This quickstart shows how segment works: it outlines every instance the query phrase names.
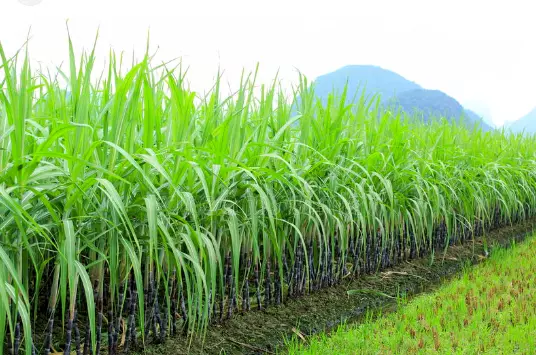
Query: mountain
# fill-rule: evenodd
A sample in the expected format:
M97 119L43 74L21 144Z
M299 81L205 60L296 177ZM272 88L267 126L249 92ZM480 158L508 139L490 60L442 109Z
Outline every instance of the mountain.
M466 108L466 112L470 115L475 117L479 117L487 124L492 127L497 127L493 121L491 111L488 106L484 103L480 101L476 100L471 100L469 101L465 101L460 103Z
M472 120L479 121L481 120L487 124L489 125L491 124L480 115L473 111L469 109L464 109L465 116L470 118Z
M536 107L531 112L519 119L520 120L515 121L508 126L509 129L515 133L525 132L530 133L536 133Z
M403 92L395 96L389 100L389 104L398 110L398 108L411 115L419 115L423 118L425 122L433 118L444 117L450 122L464 117L464 121L470 126L478 122L486 130L491 130L491 127L482 121L481 117L469 110L467 110L457 101L443 92L438 90L416 89Z
M493 129L484 122L480 116L471 111L467 110L455 99L438 90L428 90L392 71L377 66L367 65L349 65L327 74L318 77L314 82L316 95L324 101L332 92L341 93L348 82L347 102L359 97L364 89L366 95L379 94L383 105L392 105L409 113L421 112L426 121L433 116L446 116L450 119L454 117L458 118L463 115L469 123L480 122L484 130Z
M486 119L485 117L478 114L473 111L468 109L464 109L465 116L463 117L467 117L470 122L480 122L482 127L485 131L490 131L497 127L495 125L490 119Z
M341 68L335 71L318 77L315 81L315 94L325 100L332 92L334 88L339 94L348 81L348 91L347 96L349 101L353 99L356 95L358 99L364 88L367 95L377 93L381 95L382 101L386 101L392 96L402 92L421 88L419 85L406 79L397 73L382 68L377 66L367 65L350 65Z
M461 117L464 113L464 108L454 99L439 90L416 89L416 90L405 91L397 95L390 100L390 103L409 114L421 114L423 118L426 122L434 116L441 116L446 118L450 121L454 117Z

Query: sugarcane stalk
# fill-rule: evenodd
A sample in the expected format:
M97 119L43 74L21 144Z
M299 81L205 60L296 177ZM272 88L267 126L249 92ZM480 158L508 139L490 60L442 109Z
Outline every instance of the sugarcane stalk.
M145 281L144 290L147 297L144 298L145 312L145 327L144 325L145 330L144 334L146 339L153 326L153 318L154 314L153 305L153 291L152 272L152 268L148 266Z
M297 250L297 255L296 255L294 271L293 290L293 294L298 295L301 293L300 287L301 281L301 272L303 249L299 246Z
M137 292L134 275L132 271L131 271L129 287L129 295L130 293L129 302L129 314L127 328L127 333L125 341L125 352L129 352L128 351L131 345L134 346L136 345L136 329L135 320L136 316L137 296Z
M352 244L350 249L349 247L352 257L352 269L351 271L353 275L358 276L359 274L360 269L359 250L359 238L357 234L356 234L354 238L352 238Z
M306 264L305 259L306 261L306 256L305 249L301 248L300 249L302 250L301 255L300 268L299 289L300 294L303 295L305 292L305 288L307 277L307 271Z
M159 343L160 342L164 341L165 337L166 327L165 329L164 323L161 316L160 307L158 299L158 293L155 298L154 305L154 316L155 320L154 324L154 334ZM156 325L157 323L159 332L157 332Z
M314 239L310 238L308 244L308 253L309 273L309 285L308 283L309 288L309 292L312 292L313 290L315 276L314 269L313 244L313 240Z
M172 279L172 284L170 296L171 300L171 308L170 312L171 318L171 334L173 337L176 333L176 325L177 303L177 288L176 269L173 270ZM212 294L209 295L212 296Z
M19 354L20 344L21 335L20 326L20 321L17 321L14 331L14 338L12 346L12 350L14 355L15 355Z
M368 233L362 236L363 240L364 243L362 259L363 263L363 273L367 274L370 272L371 266L371 257L372 259L371 252L371 242Z
M64 351L64 355L70 355L71 351L72 336L73 324L76 310L72 309L71 309L69 318L68 319L66 330L66 341Z
M260 290L260 286L259 267L259 262L258 260L255 264L254 271L254 281L256 290L256 294L257 306L258 310L261 310L262 308Z
M346 251L345 261L343 267L343 275L346 275L350 272L347 268L347 263L351 263L352 264L352 268L353 270L353 265L355 265L355 261L353 253L354 249L354 237L353 235L349 235L348 243L348 247Z
M51 290L51 293L48 306L48 318L47 331L45 336L43 353L46 355L49 355L51 350L52 338L54 323L55 308L56 306L58 294L59 276L60 269L58 265L55 268Z
M233 313L235 298L235 289L234 285L233 272L231 262L231 255L228 251L226 258L226 288L228 291L228 302L227 315L227 319L231 318Z
M317 277L317 281L315 289L317 290L322 288L324 284L325 274L325 258L326 258L325 254L319 256L319 274Z
M396 246L396 250L395 254L396 256L395 263L399 263L403 260L402 251L403 247L402 246L403 239L402 241L402 234L398 229L398 233L395 233L396 237L397 235Z
M227 293L228 286L229 264L230 260L229 253L225 256L224 273L223 281L222 294L220 300L219 315L220 313L220 322L223 321L224 313L224 307L225 297Z
M218 306L217 308L218 302L218 294L216 293L214 297L213 307L212 312L212 320L213 322L217 322L218 314Z
M289 274L290 272L288 265L287 256L286 250L283 251L282 259L284 276L284 279L287 284L290 285L291 281L291 275Z
M332 285L333 287L333 258L331 245L328 242L328 250L327 269L327 286L331 287Z
M281 292L281 285L280 278L279 265L276 260L274 267L274 300L276 305L280 304L282 299Z
M75 315L73 323L74 328L75 340L75 349L76 355L81 355L81 338L79 329L78 324L78 312L75 312Z
M305 254L302 255L302 260L301 265L302 263L300 270L300 281L299 286L300 294L302 294L303 295L305 291L305 287L307 275L306 272L306 266L304 262L303 262L305 259Z
M108 316L108 351L109 355L115 355L114 340L115 327L114 326L114 317L112 307L109 307Z
M86 328L86 333L84 345L83 355L89 355L91 351L91 329L89 320L89 316L87 321Z
M339 283L341 278L342 272L342 252L338 237L335 240L335 278L334 282L335 284Z
M160 341L160 335L158 330L162 328L162 320L160 314L160 309L158 301L158 288L156 284L155 285L154 273L151 268L150 277L150 287L152 295L151 306L152 310L151 311L151 328L156 341Z
M127 283L126 288L127 286L126 294L127 292L127 297L126 299L127 303L125 308L126 308L127 319L126 320L125 339L124 348L125 352L127 352L129 348L130 338L130 334L131 330L130 325L131 305L132 301L132 283L131 281L132 277L132 273L130 273L129 276L126 281Z
M98 290L97 307L98 311L97 316L96 339L96 355L99 355L102 341L102 332L103 310L103 284L99 282Z
M118 300L119 298L119 303L117 307L117 314L115 318L115 327L113 339L113 350L116 354L118 350L118 339L120 331L121 331L122 319L125 301L124 299L125 295L125 279L120 284L119 289Z
M187 328L188 320L188 316L185 302L184 293L182 289L181 288L180 297L180 303L181 313L183 321L183 332L186 333L188 326Z
M243 311L247 312L248 311L250 310L250 306L249 287L249 273L251 269L251 250L250 252L247 256L246 266L245 277L245 282L243 294Z
M168 335L168 330L171 314L171 306L170 302L165 304L163 304L163 318L160 331L160 336L163 341ZM173 293L173 281L171 277L168 281L168 290L170 298ZM209 290L208 300L208 304L210 305L211 299L211 293ZM210 319L210 308L209 306L207 318Z
M267 309L271 302L271 281L270 272L271 274L270 265L270 261L268 258L266 261L266 265L265 286L265 299L264 297L265 309L266 307Z

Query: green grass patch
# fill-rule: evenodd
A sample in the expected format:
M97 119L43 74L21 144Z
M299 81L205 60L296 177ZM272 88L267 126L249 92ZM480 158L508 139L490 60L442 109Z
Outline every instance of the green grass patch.
M458 278L442 287L436 292L418 297L408 302L396 312L377 318L370 314L368 320L356 326L342 326L330 336L324 334L313 338L306 345L294 341L290 347L290 354L424 354L433 353L456 354L531 354L536 348L536 260L536 238L531 239L510 249L500 249L494 252L488 261L468 270Z

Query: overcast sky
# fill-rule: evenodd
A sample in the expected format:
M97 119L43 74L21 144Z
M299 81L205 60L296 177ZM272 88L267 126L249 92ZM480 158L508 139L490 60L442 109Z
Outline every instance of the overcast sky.
M59 64L68 58L65 21L69 18L69 26L76 49L91 48L98 26L100 30L98 53L104 63L109 48L143 54L149 28L153 49L159 47L157 60L167 60L180 56L190 68L189 79L194 90L208 88L219 65L225 70L229 81L238 81L242 68L251 69L259 61L261 81L267 81L280 71L280 77L288 83L297 80L295 67L311 79L349 64L375 64L394 71L426 88L442 90L470 108L489 111L495 123L518 119L536 106L536 4L531 5L531 1L429 0L340 1L290 0L239 1L215 0L0 0L0 40L10 55L24 43L31 25L30 51L32 59L47 64ZM35 3L33 7L21 3Z

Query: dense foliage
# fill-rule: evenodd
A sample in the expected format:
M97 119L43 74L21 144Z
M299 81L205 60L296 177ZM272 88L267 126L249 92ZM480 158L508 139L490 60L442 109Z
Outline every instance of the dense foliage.
M276 85L256 87L255 74L243 77L241 88L231 97L221 97L219 79L208 96L201 97L187 88L181 68L168 65L152 66L148 55L127 70L121 67L121 59L111 53L108 68L102 75L93 75L94 53L86 53L77 62L70 42L68 71L47 72L33 71L26 55L7 56L0 46L2 61L0 83L0 231L0 345L0 352L49 353L53 349L88 354L107 346L110 354L144 343L160 341L181 330L200 335L208 324L231 316L238 310L259 309L337 282L345 275L369 272L462 241L493 227L534 215L536 201L535 138L479 131L440 122L422 125L380 110L378 102L361 100L347 106L345 98L332 96L323 105L305 79L301 77L295 95L301 97L296 116Z

